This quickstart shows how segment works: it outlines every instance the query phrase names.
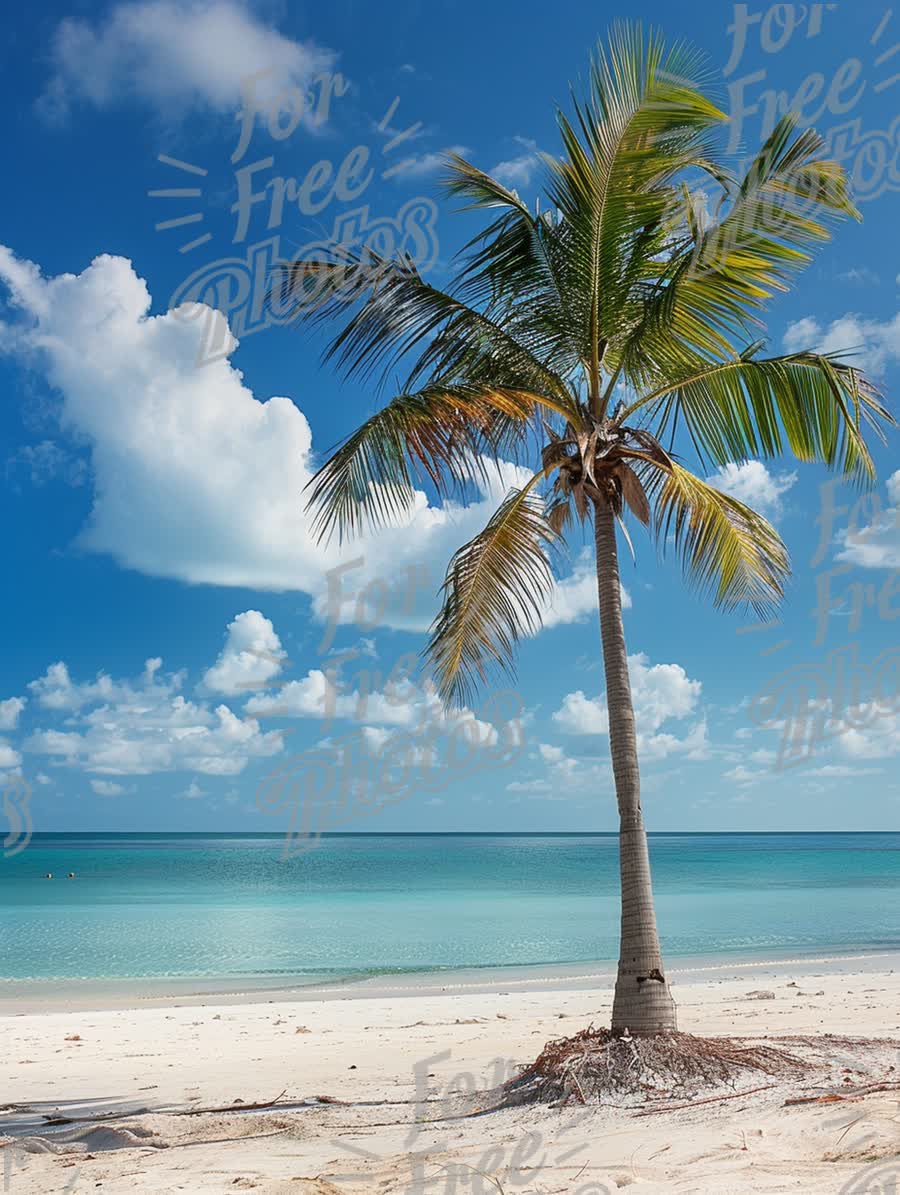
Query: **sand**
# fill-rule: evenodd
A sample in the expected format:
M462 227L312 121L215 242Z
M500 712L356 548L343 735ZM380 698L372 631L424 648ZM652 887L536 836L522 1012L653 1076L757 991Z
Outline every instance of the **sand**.
M864 1052L828 1039L806 1049L818 1067L798 1081L754 1077L747 1085L766 1088L713 1102L681 1101L624 1107L517 1108L460 1118L458 1093L492 1088L537 1054L546 1040L608 1022L612 994L609 973L584 967L529 974L376 982L322 992L155 996L123 1008L120 996L59 991L41 1010L7 995L0 1006L4 1082L1 1090L3 1190L13 1192L137 1192L378 1193L602 1195L630 1188L638 1195L661 1193L896 1192L900 1178L900 958L883 955L834 961L814 960L670 971L682 1030L747 1037L831 1034L895 1039ZM66 1115L75 1122L47 1130L49 1115ZM279 1107L241 1111L235 1106L276 1100ZM886 1087L850 1095L849 1087ZM227 1109L185 1116L201 1107ZM839 1086L844 1097L822 1096Z

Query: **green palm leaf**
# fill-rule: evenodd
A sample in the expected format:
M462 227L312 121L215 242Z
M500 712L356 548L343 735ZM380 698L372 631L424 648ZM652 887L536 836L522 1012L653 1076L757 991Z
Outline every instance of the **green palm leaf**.
M435 384L414 394L399 395L356 430L311 479L309 505L315 512L314 529L320 539L357 533L363 528L395 523L413 506L415 474L427 476L441 493L486 478L489 463L503 457L516 457L528 438L538 402L526 392L486 386L443 386Z
M601 51L592 66L589 99L583 104L575 101L575 123L558 114L565 158L550 164L550 198L561 213L569 231L569 251L575 274L582 279L579 310L582 332L582 353L593 403L600 403L600 371L605 345L620 329L623 308L648 259L661 247L666 217L673 204L672 180L680 172L704 159L709 149L708 131L725 116L694 84L700 74L700 58L680 45L666 52L662 38L652 32L645 41L640 26L617 25L611 36L608 51Z
M786 290L795 272L809 263L812 249L829 238L829 223L846 216L861 218L850 198L843 169L835 162L819 158L825 142L811 129L792 139L797 116L788 113L779 122L739 183L720 170L706 171L723 188L716 213L705 231L698 226L691 201L682 205L683 217L673 236L672 250L657 276L648 284L644 311L639 322L611 358L624 360L628 377L639 386L655 371L665 373L679 347L720 356L730 353L735 342L746 339L751 327L758 324L758 313L776 292Z
M547 552L559 539L545 516L544 502L532 489L544 474L537 474L523 489L511 491L482 532L456 552L450 563L443 588L443 606L432 627L425 655L433 667L443 699L462 704L493 668L508 669L517 641L540 627L543 606L553 589L553 576Z
M670 536L683 565L686 577L701 592L710 592L716 605L730 608L747 603L763 618L782 597L789 567L787 550L774 528L760 515L736 499L716 489L674 463L670 468L644 467L642 473L644 488L655 504L655 531L663 547Z
M772 358L755 358L753 345L743 355L723 361L682 360L682 373L632 404L620 415L623 421L640 412L653 423L660 438L682 419L703 462L718 464L755 457L772 458L788 450L801 461L821 461L857 478L873 476L874 469L864 436L863 424L878 428L878 420L891 423L893 419L861 372L832 355L803 352Z
M532 391L547 408L565 416L574 403L568 385L543 359L544 342L538 336L523 341L490 311L479 309L427 283L409 261L391 262L373 253L358 256L345 251L338 259L287 263L281 267L281 303L284 308L295 297L294 320L318 324L345 316L344 324L327 349L325 360L334 359L346 375L368 377L381 365L383 378L414 354L404 390L409 391L436 377L467 382L485 381L489 384Z

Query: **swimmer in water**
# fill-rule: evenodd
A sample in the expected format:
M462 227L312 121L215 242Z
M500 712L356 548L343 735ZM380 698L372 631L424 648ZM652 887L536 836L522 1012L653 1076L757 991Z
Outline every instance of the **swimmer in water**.
M53 873L52 873L47 872L45 876L46 879L53 879Z
M67 878L76 878L76 873L72 872L69 872Z

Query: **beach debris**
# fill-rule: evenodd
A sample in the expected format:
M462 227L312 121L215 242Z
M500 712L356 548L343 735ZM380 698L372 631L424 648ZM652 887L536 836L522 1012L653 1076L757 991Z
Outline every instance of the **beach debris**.
M638 1117L665 1111L676 1111L738 1098L765 1091L771 1090L777 1085L773 1084L768 1084L752 1088L744 1088L738 1091L673 1105L666 1102L660 1102L655 1106L639 1110L634 1114ZM741 1150L748 1149L745 1142Z
M499 1107L530 1103L617 1103L639 1097L646 1101L666 1101L665 1106L672 1109L672 1101L724 1086L736 1094L739 1083L755 1073L771 1077L802 1076L811 1065L797 1055L768 1043L734 1038L703 1038L680 1032L636 1037L590 1026L572 1037L549 1042L535 1061L498 1089Z
M893 1082L889 1081L861 1085L854 1087L844 1087L815 1095L786 1098L783 1106L811 1104L824 1104L858 1099L869 1094L900 1090L900 1082Z
M191 1116L213 1113L220 1113L234 1111L250 1111L270 1108L275 1106L286 1093L286 1088L273 1099L259 1102L247 1103L238 1097L229 1105L225 1105L210 1107L192 1108L181 1111L176 1114Z
M751 999L767 1000L776 998L774 992L766 990L755 990L746 993L746 998Z

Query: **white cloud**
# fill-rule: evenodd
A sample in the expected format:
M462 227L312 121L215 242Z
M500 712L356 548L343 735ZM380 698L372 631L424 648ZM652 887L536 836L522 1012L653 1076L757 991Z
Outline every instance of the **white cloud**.
M21 764L21 754L4 741L0 739L0 769L15 768Z
M225 645L215 665L206 672L202 684L206 691L232 696L269 687L267 683L281 671L284 655L282 646L270 620L254 609L238 614L228 627Z
M19 472L26 473L32 485L38 487L55 480L59 480L70 486L77 487L86 483L88 476L87 466L84 459L68 451L53 440L45 439L35 444L22 446L7 462L7 471L14 479Z
M16 728L20 715L26 704L27 698L13 697L0 702L0 730L8 731Z
M469 156L469 148L463 145L452 145L440 151L430 152L415 156L409 157L398 162L392 170L392 178L402 180L424 178L437 173L447 167L447 155L454 154L463 157Z
M797 481L797 473L772 474L762 461L750 460L739 464L730 461L718 469L716 473L707 478L708 483L717 489L728 494L769 518L777 518L781 512L781 498Z
M755 783L763 777L766 773L762 771L754 771L747 768L743 765L739 765L724 774L724 778L740 785L747 785Z
M806 774L824 778L852 778L864 775L882 774L882 769L843 765L830 764L809 770Z
M702 687L700 682L689 678L683 668L676 664L651 665L646 654L638 653L628 659L639 751L644 760L660 759L676 752L686 753L690 759L705 758L708 749L706 722L700 719L682 739L660 728L669 720L683 720L695 714ZM565 695L560 707L553 715L553 720L564 732L575 735L608 735L608 713L605 696L590 698L579 690Z
M553 715L554 721L570 734L608 734L608 715L605 700L601 698L589 699L581 689L566 695L560 708Z
M94 681L74 684L64 661L49 666L45 675L29 683L29 688L42 708L59 711L76 711L89 704L112 702L126 698L130 692L129 688L120 686L107 675L101 672ZM148 659L145 664L144 678L148 683L152 681L161 664L160 659ZM182 673L173 678L176 688L181 683Z
M882 509L876 508L870 523L854 530L844 529L837 536L840 547L836 559L869 568L900 569L900 469L887 479L887 507Z
M65 764L99 775L142 775L183 769L213 775L232 775L241 772L251 758L271 756L282 750L282 738L279 731L264 733L255 719L239 717L223 704L213 708L202 702L191 702L180 695L182 673L159 679L159 660L150 660L142 676L135 682L102 676L100 682L74 683L65 664L54 665L42 679L32 684L41 707L68 714L65 731L53 727L37 730L24 742L26 751L55 757Z
M900 359L900 312L889 320L881 322L848 312L825 328L815 318L806 317L789 325L784 337L784 346L790 352L812 349L822 352L853 352L852 362L861 365L874 374L883 374L887 365Z
M93 510L77 541L82 548L112 556L120 565L148 574L202 584L269 590L299 590L312 596L316 614L371 629L376 624L422 630L432 621L447 562L457 548L480 531L513 484L521 484L528 472L504 461L490 471L477 497L467 505L452 501L433 507L422 491L413 491L411 511L396 525L365 535L345 547L318 544L300 498L317 464L310 427L303 412L286 396L259 401L225 357L196 368L202 322L173 312L149 317L150 292L126 259L104 255L82 273L43 280L37 267L0 246L0 274L25 318L14 327L16 351L41 359L50 382L63 394L62 423L89 445L94 479ZM340 597L328 599L329 571L347 566L340 576ZM561 600L581 608L563 581ZM580 573L571 586L587 584Z
M536 778L528 781L513 781L506 785L506 791L512 793L522 793L536 795L553 794L553 784L549 779L543 778Z
M538 156L538 147L535 141L517 135L513 140L523 148L524 152L509 159L498 162L487 172L506 186L512 188L527 186L540 163Z
M776 760L777 756L776 752L768 748L760 748L752 751L749 757L753 762L761 764L773 764Z
M91 788L96 794L110 797L122 795L127 791L122 785L111 781L101 780L95 780L90 781Z
M203 696L211 691L241 693L250 664L242 658L246 654L255 666L261 662L252 652L257 644L281 668L281 642L270 621L258 611L245 611L228 625L224 650L198 686L200 697L191 701L181 694L185 673L163 673L160 658L149 659L139 679L118 679L101 672L95 680L75 679L64 662L56 663L30 685L39 710L56 717L56 723L37 727L23 743L26 751L89 774L94 793L112 797L128 791L110 778L187 771L216 777L240 774L251 760L282 754L285 731L262 731L260 719L279 716L323 721L333 719L357 723L373 762L434 770L444 757L467 760L480 749L518 752L522 745L522 720L500 702L486 704L488 722L467 709L447 709L430 684L419 685L405 678L401 665L415 666L415 654L398 659L393 675L397 680L383 682L368 668L355 667L355 688L336 666L329 674L315 669L300 681L280 682L270 673L267 692L257 692L238 714L226 705L206 701ZM0 739L0 768L16 767L21 761L20 754ZM207 795L195 780L181 796L189 800ZM251 686L260 689L258 669Z
M263 72L271 72L276 94L289 85L305 93L317 75L333 67L335 54L312 43L292 40L268 25L241 0L138 0L115 5L97 25L76 17L65 18L56 29L49 48L53 74L38 106L51 120L64 117L74 102L85 102L102 109L136 98L167 116L178 115L195 105L221 112L236 110L241 104L241 80Z
M868 287L880 284L880 279L877 273L867 267L853 267L849 269L841 272L836 275L838 281L844 282L854 285L864 286Z
M389 736L381 728L388 726L450 732L462 729L472 742L491 747L497 743L497 730L490 724L480 720L468 709L452 710L445 707L431 685L420 686L408 680L387 683L380 690L372 684L378 679L366 673L361 686L350 690L338 674L313 669L301 680L280 684L277 694L260 694L251 698L245 706L247 714L263 717L279 716L328 720L335 719L366 723L365 734L373 748L381 749Z
M586 548L577 559L573 573L561 580L556 580L543 614L543 627L547 629L560 625L582 622L589 617L598 617L597 577L594 556ZM621 594L623 609L629 609L632 604L630 594L622 587Z
M875 702L863 703L853 711L852 723L839 728L838 743L841 754L856 759L875 759L892 757L900 753L900 716L896 701L892 704Z

